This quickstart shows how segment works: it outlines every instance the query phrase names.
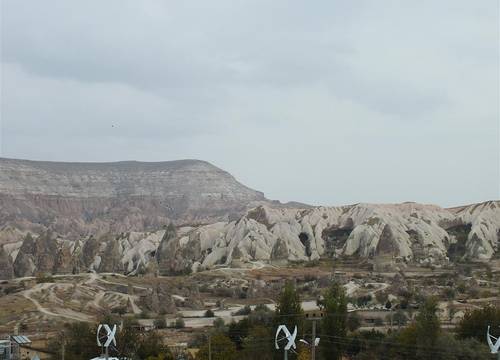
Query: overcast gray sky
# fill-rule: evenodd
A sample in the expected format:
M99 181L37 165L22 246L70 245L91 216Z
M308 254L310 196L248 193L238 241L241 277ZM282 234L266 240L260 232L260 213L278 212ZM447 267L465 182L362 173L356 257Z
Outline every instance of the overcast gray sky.
M64 161L167 160L190 158L204 159L232 173L238 180L274 199L331 205L361 202L391 202L414 201L449 206L499 198L499 13L497 0L406 0L347 0L301 1L287 0L135 1L113 0L103 1L1 0L2 89L1 98L1 157Z

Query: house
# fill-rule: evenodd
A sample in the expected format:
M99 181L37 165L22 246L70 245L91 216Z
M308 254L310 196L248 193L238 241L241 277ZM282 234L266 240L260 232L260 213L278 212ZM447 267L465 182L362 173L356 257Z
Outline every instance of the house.
M391 314L390 310L384 309L360 309L355 311L361 320L364 326L377 325L382 325L387 323L387 319Z
M13 359L27 360L31 360L33 356L37 353L31 348L32 342L29 338L23 335L14 335L10 337L11 341L11 347L13 356Z
M324 315L324 311L318 306L316 301L306 301L302 303L303 312L306 319L318 319L323 317Z
M12 359L11 352L11 343L10 339L6 339L4 340L0 340L0 360L10 360Z

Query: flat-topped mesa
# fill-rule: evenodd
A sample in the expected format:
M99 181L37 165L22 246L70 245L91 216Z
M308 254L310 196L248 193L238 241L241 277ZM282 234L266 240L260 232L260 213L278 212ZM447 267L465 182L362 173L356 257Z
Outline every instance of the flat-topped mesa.
M81 163L43 162L0 158L0 193L5 193L11 195L21 195L32 194L82 198L131 196L164 197L194 195L207 198L215 196L241 200L264 200L263 194L246 187L239 183L228 173L204 161L194 160L183 160L163 162L140 162L132 161L105 163Z
M0 198L2 205L0 212L0 226L13 224L35 229L39 226L56 229L60 233L96 233L101 229L105 231L138 231L157 228L171 221L182 222L209 222L240 217L252 202L265 201L264 195L237 182L232 175L204 161L194 160L185 160L147 163L131 161L111 163L73 163L43 162L0 158Z

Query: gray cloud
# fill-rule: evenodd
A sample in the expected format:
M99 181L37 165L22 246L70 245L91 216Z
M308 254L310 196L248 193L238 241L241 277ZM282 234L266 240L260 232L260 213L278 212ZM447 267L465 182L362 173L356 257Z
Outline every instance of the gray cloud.
M265 192L269 197L323 204L338 204L362 201L387 202L411 200L449 205L499 198L498 17L496 1L424 1L409 4L398 1L318 1L313 5L303 1L222 1L200 2L151 1L87 1L83 2L3 0L2 5L2 156L68 161L165 160L180 158L201 158L227 169L243 182Z

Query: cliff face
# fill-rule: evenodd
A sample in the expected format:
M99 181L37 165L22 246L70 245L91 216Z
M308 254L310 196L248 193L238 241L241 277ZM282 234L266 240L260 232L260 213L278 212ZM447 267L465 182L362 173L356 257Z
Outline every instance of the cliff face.
M117 233L133 230L138 231L157 229L171 221L178 223L204 223L240 217L252 202L265 200L263 194L248 188L239 183L228 173L206 162L193 160L152 163L129 162L107 163L63 163L0 159L0 226L10 226L39 233L45 229L50 229L62 235L74 238L88 234Z
M462 259L487 260L498 255L500 236L500 201L494 201L451 209L444 209L437 206L409 203L389 205L361 204L339 207L310 207L297 204L285 206L267 201L262 194L240 184L229 174L205 162L191 160L161 163L146 163L128 162L104 164L53 163L0 159L0 279L15 276L32 276L38 273L65 273L92 270L100 272L120 272L128 274L156 271L172 274L179 274L217 266L226 266L255 261L306 261L326 257L353 256L405 263L437 264Z
M441 264L459 259L488 260L500 250L500 201L491 201L456 209L445 209L435 206L410 203L391 205L360 204L341 207L320 207L309 209L278 209L262 206L251 210L238 221L217 223L181 231L177 236L164 239L160 245L159 254L165 264L164 271L178 272L187 267L195 270L259 260L307 261L325 257L353 256L378 260L383 259L396 263Z
M131 274L160 271L165 274L179 274L222 266L236 266L255 261L307 261L325 257L332 258L350 256L373 259L375 263L388 260L394 264L400 263L441 264L462 259L487 260L498 254L500 237L500 202L496 201L454 209L444 209L434 206L415 204L380 205L364 204L341 207L297 209L275 208L263 205L250 210L238 220L226 222L216 222L208 225L175 227L171 225L152 232L132 232L85 237L75 241L62 238L51 232L44 232L37 237L27 234L23 240L0 247L0 277L21 276L33 276L40 272L53 273L66 273L92 270L99 272L117 272Z

